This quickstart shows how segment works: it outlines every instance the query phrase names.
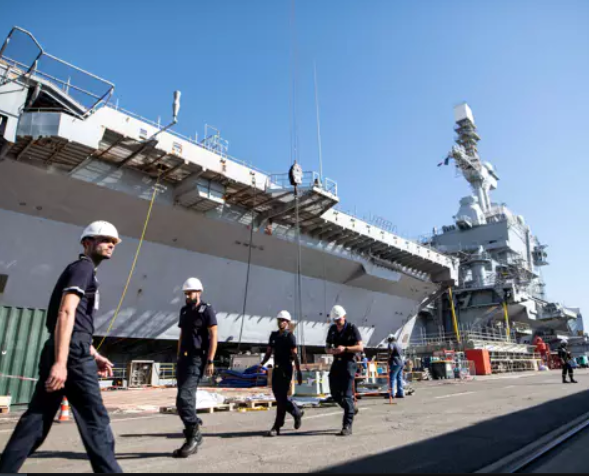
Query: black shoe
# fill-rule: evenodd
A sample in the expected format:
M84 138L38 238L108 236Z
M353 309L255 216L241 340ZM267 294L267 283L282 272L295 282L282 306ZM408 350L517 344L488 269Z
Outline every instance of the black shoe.
M576 384L578 384L578 381L574 380L575 379L571 379L571 383Z
M338 435L338 436L343 437L347 437L352 436L353 432L351 427L345 427Z
M184 433L186 441L182 447L174 452L173 455L176 458L180 458L184 459L190 456L197 454L199 446L201 446L203 442L203 437L198 427L190 427L185 430Z
M297 418L295 418L295 422L294 429L299 431L302 426L303 421L302 421L305 414L304 410L303 412L302 410Z
M269 431L266 435L266 437L271 438L277 437L281 435L280 429L273 428L273 429Z
M565 379L564 381L563 379L563 384L569 384L569 382Z

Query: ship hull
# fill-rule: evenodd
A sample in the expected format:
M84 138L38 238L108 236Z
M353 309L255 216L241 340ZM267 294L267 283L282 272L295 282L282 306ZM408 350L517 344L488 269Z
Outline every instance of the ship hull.
M298 250L295 242L258 232L254 233L251 262L248 266L250 230L247 226L217 219L166 204L165 200L156 204L134 274L119 314L109 335L113 337L170 340L178 339L178 313L183 303L182 284L189 276L198 276L205 284L205 300L214 306L219 319L220 342L265 345L270 332L276 329L275 316L282 308L295 312L296 263ZM149 186L139 180L133 181L121 171L115 184L102 186L10 161L0 162L0 273L8 276L6 288L0 299L5 306L45 308L58 275L80 252L79 239L82 228L90 222L99 219L111 221L121 229L124 242L117 249L113 260L103 264L99 270L101 289L101 306L96 319L98 336L106 334L122 294L138 246L148 207ZM323 347L329 325L328 312L334 304L341 304L347 309L350 321L358 325L369 348L382 346L388 334L399 332L408 321L410 327L422 301L436 290L437 286L400 273L389 273L385 278L367 273L361 261L305 242L302 252L302 316L296 328L300 343L309 346ZM126 189L135 189L136 196L131 195Z

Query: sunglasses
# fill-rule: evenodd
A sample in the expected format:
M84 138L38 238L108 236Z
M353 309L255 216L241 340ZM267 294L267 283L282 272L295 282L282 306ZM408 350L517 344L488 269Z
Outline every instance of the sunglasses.
M116 245L118 244L118 240L114 239L116 238L104 237L98 237L94 239L97 244L103 244L107 243L111 244Z

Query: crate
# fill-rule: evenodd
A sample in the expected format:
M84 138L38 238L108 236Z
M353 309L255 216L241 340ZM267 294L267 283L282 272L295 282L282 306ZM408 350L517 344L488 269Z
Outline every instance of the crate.
M0 398L0 414L6 414L10 413L10 409L12 401L12 397L10 396L3 396L1 397Z

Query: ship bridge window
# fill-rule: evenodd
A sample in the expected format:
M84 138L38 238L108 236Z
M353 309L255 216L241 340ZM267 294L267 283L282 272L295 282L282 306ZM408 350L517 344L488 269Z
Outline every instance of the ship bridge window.
M145 129L140 129L139 135L140 139L145 140L148 138L148 131Z
M179 142L174 142L173 145L173 152L177 154L177 155L181 155L183 151L183 149L182 144L178 143Z

